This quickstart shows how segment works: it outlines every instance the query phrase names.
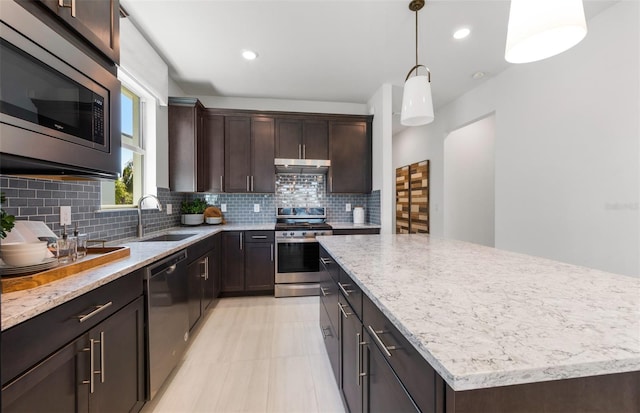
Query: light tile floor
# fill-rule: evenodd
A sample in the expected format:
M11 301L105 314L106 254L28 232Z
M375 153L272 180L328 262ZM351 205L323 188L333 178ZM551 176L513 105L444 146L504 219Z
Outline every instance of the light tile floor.
M180 366L174 371L153 401L144 406L142 413L207 412L305 412L345 412L342 403L318 325L319 297L280 298L264 297L221 298L214 309L207 312L196 332Z

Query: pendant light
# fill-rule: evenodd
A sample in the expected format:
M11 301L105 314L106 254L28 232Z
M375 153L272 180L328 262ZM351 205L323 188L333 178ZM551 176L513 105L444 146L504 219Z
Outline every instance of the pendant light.
M415 20L416 64L409 72L405 80L403 95L401 117L401 124L407 126L415 126L424 125L433 122L434 118L434 114L431 91L431 73L427 67L418 63L418 11L424 7L425 0L413 0L409 5L409 9L415 12ZM427 75L418 75L418 68L422 67L427 70ZM409 78L415 70L416 76Z
M577 44L585 37L587 30L582 0L511 0L505 56L506 61L513 63L526 63L545 59L563 52Z

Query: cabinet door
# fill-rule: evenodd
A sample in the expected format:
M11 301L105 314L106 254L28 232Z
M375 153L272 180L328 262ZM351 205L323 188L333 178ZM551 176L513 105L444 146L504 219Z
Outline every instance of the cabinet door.
M191 330L202 315L202 302L204 294L204 286L206 273L208 264L208 260L206 256L203 256L193 261L187 266L188 288L189 330Z
M89 385L81 382L88 380L89 370L89 363L83 363L83 359L87 359L85 347L86 336L83 336L64 347L12 382L2 388L2 411L8 413L16 412L49 413L58 412L62 413L73 412L88 412L88 403Z
M224 166L225 170L224 179L226 192L238 193L249 192L249 180L251 173L251 118L247 116L245 117L225 117L225 159Z
M274 259L274 244L267 242L250 242L246 244L245 255L245 287L247 291L273 291L274 287L275 268Z
M90 336L94 341L94 365L96 373L94 374L95 390L90 396L90 411L99 413L139 411L145 401L144 330L144 301L141 297L136 300L91 330Z
M234 231L232 232L226 232L222 233L222 250L223 264L222 285L221 292L239 292L244 291L244 280L245 276L244 261L244 247L243 232Z
M364 411L385 413L390 412L420 412L391 368L380 351L373 342L373 339L367 334L367 342L369 342L365 347L365 352L367 363L367 368L365 372Z
M209 270L208 281L205 287L205 300L208 306L220 296L221 289L222 259L221 240L222 234L219 233L215 235L214 234L212 251L209 256Z
M208 187L208 170L207 143L204 138L203 129L203 118L201 109L197 103L195 106L169 105L169 117L168 121L169 133L169 174L171 190L183 192L197 192L206 191Z
M302 158L302 147L303 125L301 120L291 119L276 119L276 139L275 158L293 159L298 159Z
M330 122L329 146L331 165L329 173L329 191L333 193L371 193L371 136L366 122Z
M319 308L319 325L326 349L334 375L337 384L340 389L341 385L340 351L340 345L338 333L338 326L334 327L331 322L328 315L327 310L321 302Z
M273 193L275 190L275 168L274 164L275 152L275 127L273 118L259 117L253 117L251 124L251 161L252 169L250 187L252 192L265 193Z
M59 16L63 21L74 29L94 46L114 62L119 63L119 0L63 0L64 7L60 6L58 0L39 0L46 6Z
M224 116L211 114L205 110L203 115L204 119L204 138L207 143L208 172L209 172L208 180L209 186L208 191L213 192L224 192L224 176L225 172L224 167L225 166L224 127L225 123Z
M317 159L324 160L329 159L329 142L328 123L327 121L305 120L303 126L303 157L306 159Z
M363 369L362 364L362 345L363 339L362 332L362 324L344 298L340 295L339 299L341 322L341 327L340 342L342 358L342 391L347 405L350 412L361 412L363 405L363 377L360 375Z

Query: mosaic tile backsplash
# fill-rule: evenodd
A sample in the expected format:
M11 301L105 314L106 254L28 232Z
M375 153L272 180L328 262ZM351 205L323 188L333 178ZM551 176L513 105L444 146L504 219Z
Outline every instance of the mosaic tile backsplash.
M7 202L2 206L5 211L20 220L44 221L56 234L60 234L62 229L59 223L59 206L71 206L72 222L78 224L79 232L88 234L89 239L97 239L115 241L137 236L138 217L136 209L116 210L100 210L100 183L92 181L65 181L19 177L0 175L0 190L5 194ZM326 177L319 175L323 179L315 178L289 178L282 179L279 186L281 190L275 194L188 194L173 192L165 188L158 188L158 197L163 205L172 204L173 210L171 215L166 215L166 207L162 212L155 210L142 210L146 233L160 231L180 225L180 205L183 200L198 197L206 199L209 204L219 206L226 203L227 211L224 215L227 222L235 224L256 224L275 223L276 204L284 205L288 202L306 202L310 206L318 205L327 207L327 221L332 222L352 222L352 212L345 210L345 204L350 203L352 208L356 206L365 206L366 222L380 224L380 194L378 190L368 195L358 194L327 194L325 186ZM254 212L254 205L259 205L259 212ZM292 193L290 184L296 188Z

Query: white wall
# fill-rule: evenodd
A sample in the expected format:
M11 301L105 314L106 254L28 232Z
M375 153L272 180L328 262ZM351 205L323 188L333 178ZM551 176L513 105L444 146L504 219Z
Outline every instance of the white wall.
M495 160L495 117L492 115L450 133L444 141L444 202L446 206L444 210L444 237L491 246L495 246L495 178L494 174Z
M395 222L393 216L395 205L395 177L383 172L392 168L392 92L392 85L384 83L381 87L368 102L369 112L374 114L372 129L372 190L380 190L380 217L381 233L392 233L395 226Z
M590 20L588 36L579 44L565 53L540 62L514 66L436 112L436 121L425 127L408 129L394 139L394 167L421 158L432 159L432 234L441 233L443 216L433 209L443 202L442 191L442 141L447 133L496 111L496 222L495 237L496 247L550 258L613 272L638 276L640 272L639 210L640 188L640 123L640 61L639 4L635 1L621 1Z

